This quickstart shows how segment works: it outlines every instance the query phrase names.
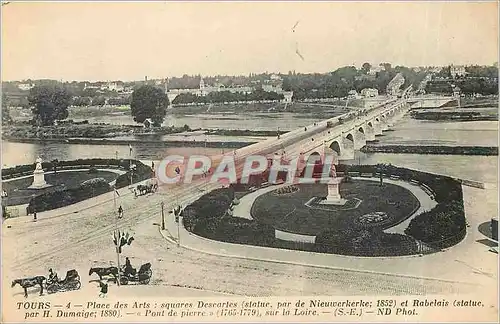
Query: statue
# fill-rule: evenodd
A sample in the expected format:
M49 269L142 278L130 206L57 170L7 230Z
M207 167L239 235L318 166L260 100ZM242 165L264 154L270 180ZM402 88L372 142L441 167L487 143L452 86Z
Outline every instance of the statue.
M36 160L36 164L35 169L33 172L33 181L32 185L27 188L32 189L41 189L46 188L52 186L45 181L44 172L42 166L42 160L39 156Z
M336 172L336 168L334 164L332 163L330 170L330 174L329 174L330 176L335 178L337 177Z
M42 160L39 156L36 160L36 166L35 170L42 170Z

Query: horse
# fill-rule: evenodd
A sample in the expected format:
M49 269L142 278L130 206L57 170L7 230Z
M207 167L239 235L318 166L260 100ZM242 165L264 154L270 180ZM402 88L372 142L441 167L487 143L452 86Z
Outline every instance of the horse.
M33 277L27 278L13 280L12 283L11 287L13 287L17 284L19 284L24 290L24 297L26 298L28 297L27 288L33 287L37 285L41 286L40 287L40 295L43 295L43 284L45 280L46 282L46 277L42 276L37 276Z
M118 272L118 268L113 266L111 267L96 267L90 268L89 272L89 276L90 276L94 273L95 273L99 276L99 280L102 280L102 277L105 276L112 275L117 282Z

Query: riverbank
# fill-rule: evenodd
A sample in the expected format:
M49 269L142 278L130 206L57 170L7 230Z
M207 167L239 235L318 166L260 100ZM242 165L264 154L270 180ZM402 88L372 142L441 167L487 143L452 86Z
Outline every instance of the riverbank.
M240 148L259 142L257 141L247 141L249 142L241 141L202 141L184 140L172 141L174 140L167 141L151 139L144 140L138 139L124 139L102 138L98 139L88 138L68 138L64 139L52 138L15 138L3 137L3 140L16 143L34 143L36 144L51 143L80 144L99 145L126 145L151 144L155 144L156 146L171 147L196 147L219 148Z
M431 145L427 146L419 145L381 145L377 144L373 145L368 144L359 150L364 153L384 153L421 154L444 155L463 155L496 156L498 155L498 147L484 146L451 146Z
M450 121L498 121L498 115L490 114L483 114L477 111L471 112L465 112L462 111L458 112L420 112L411 114L413 118L420 120Z
M95 124L91 124L83 122L75 123L71 122L54 126L47 126L38 128L27 124L7 125L3 125L2 133L3 137L12 141L17 138L22 139L58 139L83 138L98 139L119 137L133 135L164 135L179 134L193 132L209 135L230 136L276 136L279 130L260 130L238 129L224 129L220 128L214 129L192 129L187 125L180 127L171 127L145 128L140 125L114 125L105 123ZM286 131L279 131L280 135L286 133Z
M474 106L449 107L434 109L424 109L412 110L410 114L414 119L423 120L448 121L498 121L498 104L494 105L490 104L478 104Z

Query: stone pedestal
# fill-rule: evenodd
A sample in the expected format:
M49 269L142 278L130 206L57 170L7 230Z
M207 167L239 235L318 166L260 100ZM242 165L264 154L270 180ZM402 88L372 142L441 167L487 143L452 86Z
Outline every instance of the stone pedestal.
M341 197L339 190L339 186L342 178L332 178L327 181L328 190L328 194L325 200L321 201L320 204L335 205L343 205L348 201Z
M42 170L36 169L33 173L33 181L32 185L27 188L32 189L41 189L46 188L51 186L51 185L46 183L44 176L44 171Z

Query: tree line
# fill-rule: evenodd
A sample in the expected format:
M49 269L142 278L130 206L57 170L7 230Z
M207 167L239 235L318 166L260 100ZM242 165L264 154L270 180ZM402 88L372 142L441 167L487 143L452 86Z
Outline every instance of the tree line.
M195 94L189 93L182 93L177 96L172 102L174 104L181 104L198 103L202 104L215 103L234 102L257 101L278 101L284 99L284 95L273 92L268 92L261 89L258 89L250 93L236 92L225 91L211 92L204 96L200 96Z
M365 88L373 88L378 90L380 94L385 94L389 82L400 72L406 80L402 88L405 88L412 84L415 89L429 72L425 70L416 70L401 66L392 67L390 63L384 63L380 65L384 68L373 74L368 73L372 67L369 63L364 63L360 70L353 66L342 67L330 73L324 74L298 74L285 76L283 82L283 89L294 92L293 98L297 100L312 98L316 99L323 98L346 97L349 91L354 89L358 92Z
M47 126L54 125L55 121L60 120L65 120L68 116L68 107L74 102L70 91L64 85L58 84L52 84L48 85L42 85L33 87L30 91L28 97L28 102L34 116L30 123L35 126ZM151 119L153 126L160 126L166 114L166 109L169 103L168 98L163 89L150 85L144 85L135 89L130 98L131 113L134 119L138 123L143 123L147 119Z

